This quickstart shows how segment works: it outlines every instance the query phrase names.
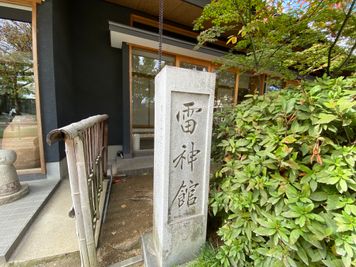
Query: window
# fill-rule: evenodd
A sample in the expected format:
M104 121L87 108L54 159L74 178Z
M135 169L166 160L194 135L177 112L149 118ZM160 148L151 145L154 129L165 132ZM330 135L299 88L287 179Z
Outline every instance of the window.
M243 101L245 96L251 94L258 94L260 90L259 87L260 89L259 83L260 85L260 76L254 76L251 74L246 73L242 73L239 77L238 92L238 102L239 102Z
M219 107L219 108L223 107L230 106L235 103L235 88L236 78L237 74L232 72L226 71L222 71L224 72L218 72L216 78L215 100L215 107Z
M31 22L12 19L8 17L4 18L0 18L0 119L0 148L14 150L17 154L17 158L15 166L19 173L33 172L37 172L42 169L43 163L43 151L38 108L36 80L36 71L34 67L32 26ZM21 8L19 15L27 11L26 18L31 17L31 8ZM13 10L9 14L18 12L16 8L10 7L1 7L3 15L9 8Z
M154 80L155 76L159 71L159 62L157 53L153 53L140 50L133 49L132 54L132 104L133 128L154 128ZM162 68L165 64L170 65L175 65L175 60L173 57L163 56Z
M160 71L159 67L158 52L145 50L131 46L130 50L131 52L131 101L132 106L131 110L132 146L134 152L149 149L153 149L154 127L154 80L156 75ZM218 71L212 62L179 55L166 55L162 57L162 66L169 65L201 71L216 71L215 108L221 108L230 106L238 102L243 100L246 94L254 94L259 93L260 84L264 82L263 77L244 73L240 75L235 71L232 70Z

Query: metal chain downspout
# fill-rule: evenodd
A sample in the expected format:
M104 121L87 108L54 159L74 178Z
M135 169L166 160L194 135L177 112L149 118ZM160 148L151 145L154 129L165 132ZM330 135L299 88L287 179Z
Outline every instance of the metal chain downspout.
M159 47L158 51L159 61L159 69L161 69L162 65L162 47L163 29L163 18L164 4L164 0L160 0L159 3Z

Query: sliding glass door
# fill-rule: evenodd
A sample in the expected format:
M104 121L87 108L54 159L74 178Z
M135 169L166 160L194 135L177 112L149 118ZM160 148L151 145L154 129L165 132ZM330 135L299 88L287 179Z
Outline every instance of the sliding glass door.
M32 28L31 23L0 18L0 120L0 148L5 149L14 150L17 154L17 159L14 165L18 171L21 171L41 168L41 160L40 156L41 144L39 133L39 123L37 119L36 109L37 101L33 61L32 40Z
M132 131L133 135L134 151L140 150L153 149L154 114L154 96L155 92L154 87L154 79L160 70L158 57L157 53L133 49L132 52L131 76L132 82ZM165 65L175 65L175 57L163 56L162 67Z

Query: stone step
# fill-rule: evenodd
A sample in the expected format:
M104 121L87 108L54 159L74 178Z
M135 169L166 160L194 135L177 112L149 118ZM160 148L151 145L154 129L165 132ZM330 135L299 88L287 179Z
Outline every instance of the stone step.
M153 174L153 155L138 157L137 157L126 159L117 158L115 162L114 162L112 166L113 176L118 175L123 175L134 176Z

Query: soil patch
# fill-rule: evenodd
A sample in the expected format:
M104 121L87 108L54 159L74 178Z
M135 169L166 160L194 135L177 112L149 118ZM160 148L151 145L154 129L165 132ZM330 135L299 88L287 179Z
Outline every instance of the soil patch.
M111 264L122 261L141 254L141 235L152 229L152 214L153 210L152 199L152 195L153 183L152 176L130 176L123 178L115 177L112 186L106 220L103 225L100 240L98 252L98 259L100 266L105 267Z

